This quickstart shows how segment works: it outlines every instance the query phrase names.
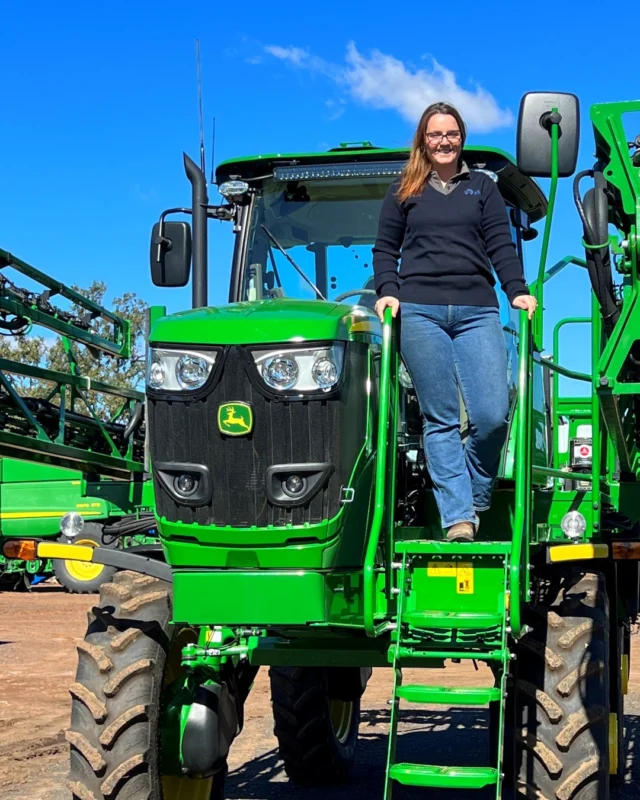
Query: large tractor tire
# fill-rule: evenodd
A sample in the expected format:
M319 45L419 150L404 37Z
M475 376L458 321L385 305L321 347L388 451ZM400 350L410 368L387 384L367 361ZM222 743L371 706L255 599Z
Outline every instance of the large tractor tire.
M535 603L526 613L527 632L518 643L512 697L508 704L505 743L505 768L517 798L552 798L556 800L609 800L610 679L609 604L604 576L598 572L573 567L549 570L537 582ZM515 743L515 752L508 752L510 743Z
M55 559L53 563L53 571L59 583L69 592L83 594L97 593L102 585L111 580L117 568L94 563ZM114 548L118 546L117 541L103 535L103 527L100 523L90 522L85 524L82 532L75 539L70 539L63 535L59 539L59 543L82 545L93 547Z
M327 669L308 667L301 668L273 667L269 670L274 720L275 725L274 732L278 740L280 756L283 760L286 773L291 780L303 785L325 785L346 780L354 760L360 717L360 697L348 700L332 696L330 676Z
M179 677L181 652L193 631L171 627L171 585L158 579L129 572L118 572L113 581L102 586L100 604L89 617L89 627L83 643L79 647L79 662L75 683L71 686L72 704L71 726L66 736L71 748L68 786L76 800L223 800L225 768L213 778L200 780L162 775L159 756L163 688Z

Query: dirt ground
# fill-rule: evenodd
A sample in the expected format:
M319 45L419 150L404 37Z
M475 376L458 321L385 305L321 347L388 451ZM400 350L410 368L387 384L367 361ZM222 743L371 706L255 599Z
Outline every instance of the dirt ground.
M69 704L68 686L73 682L76 665L76 645L84 634L87 613L96 598L67 595L54 586L42 585L29 594L0 593L0 799L5 800L71 800L65 785L68 753L64 732L68 724ZM229 800L292 800L304 794L305 800L326 800L326 790L300 790L287 782L277 755L269 697L267 672L261 670L248 703L245 729L232 748L226 791ZM486 764L487 715L485 710L412 708L405 711L397 753L404 760L449 764ZM376 671L364 698L357 759L350 784L331 790L332 800L371 800L382 796L391 676L388 670ZM640 785L640 766L635 759L634 745L640 734L640 636L634 636L630 692L627 697L626 738L623 754L628 771L624 784L611 793L612 800L637 798ZM488 672L475 673L472 663L450 666L429 676L431 682L443 685L477 684L482 680L489 682ZM395 797L425 800L426 793L415 790L398 791ZM461 797L458 792L431 792L428 800Z

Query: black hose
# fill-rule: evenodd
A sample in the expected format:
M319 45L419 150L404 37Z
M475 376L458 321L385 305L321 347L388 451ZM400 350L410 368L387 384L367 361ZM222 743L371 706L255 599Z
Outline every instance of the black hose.
M604 261L603 252L608 256L608 243L602 243L598 241L599 232L594 230L586 214L580 192L580 182L586 177L595 178L598 173L594 170L584 170L576 175L573 182L573 193L574 201L583 225L585 243L591 247L586 248L586 256L587 268L592 286L600 307L605 329L609 334L619 317L620 313L613 295L613 283L611 272L610 260ZM596 184L595 193L599 189ZM603 247L598 248L601 243Z
M134 515L127 515L104 527L104 534L114 538L119 538L125 536L131 536L148 532L156 527L155 516L151 513L144 512L138 516Z
M129 421L124 429L123 436L124 441L128 441L132 434L136 432L142 423L144 411L144 407L142 403L136 402L133 412Z
M585 214L580 192L580 182L586 177L594 177L594 170L583 170L574 176L573 187L573 193L574 201L585 230L588 230L592 236L593 234Z

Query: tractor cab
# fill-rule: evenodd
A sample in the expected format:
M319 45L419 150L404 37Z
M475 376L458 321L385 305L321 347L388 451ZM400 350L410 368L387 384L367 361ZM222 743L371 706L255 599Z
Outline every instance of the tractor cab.
M323 154L251 158L226 162L219 166L216 176L220 192L238 206L242 227L237 238L229 300L233 302L285 297L314 300L321 299L372 308L375 302L372 277L372 248L375 241L381 204L389 185L400 176L408 152L403 150L382 150L365 143L358 147L340 147ZM521 240L536 234L530 225L545 215L546 200L534 182L523 177L507 155L494 149L468 147L463 156L471 168L487 171L498 183L508 206L513 236L522 254ZM508 324L512 316L503 304L503 324Z

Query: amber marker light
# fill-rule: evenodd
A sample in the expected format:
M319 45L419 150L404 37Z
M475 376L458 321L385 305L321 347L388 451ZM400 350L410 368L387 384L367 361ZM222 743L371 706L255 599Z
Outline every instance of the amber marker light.
M18 559L26 561L32 561L36 559L37 555L37 542L34 540L14 540L5 541L2 548L3 555L7 558L14 559Z

